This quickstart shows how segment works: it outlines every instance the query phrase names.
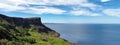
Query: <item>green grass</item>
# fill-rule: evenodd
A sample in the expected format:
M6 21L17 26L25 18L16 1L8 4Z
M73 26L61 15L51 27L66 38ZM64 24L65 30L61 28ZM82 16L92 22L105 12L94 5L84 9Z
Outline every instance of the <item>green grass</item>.
M68 42L63 40L64 39L62 39L58 37L52 36L55 34L47 34L43 32L43 33L38 32L38 30L34 28L37 28L34 26L28 25L31 27L23 27L22 25L20 26L17 25L6 21L7 20L0 20L0 33L1 31L0 35L1 33L0 37L1 35L0 40L0 45L70 45L72 44ZM7 38L8 37L10 38Z

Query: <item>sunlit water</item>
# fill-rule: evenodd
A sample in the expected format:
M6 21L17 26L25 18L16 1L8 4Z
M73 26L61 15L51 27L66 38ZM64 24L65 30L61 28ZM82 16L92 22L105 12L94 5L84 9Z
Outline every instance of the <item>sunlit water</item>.
M47 26L52 29L53 29L61 34L61 38L63 38L69 41L70 42L74 43L76 45L120 45L120 25L118 24L44 24Z

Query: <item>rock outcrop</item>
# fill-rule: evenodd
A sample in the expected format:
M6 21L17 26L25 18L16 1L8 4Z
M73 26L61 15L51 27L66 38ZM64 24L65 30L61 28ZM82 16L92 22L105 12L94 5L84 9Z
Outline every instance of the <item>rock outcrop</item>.
M42 19L38 17L32 18L24 18L14 17L10 17L0 14L0 18L7 20L8 22L12 22L19 25L24 24L29 24L38 25L42 25L41 20Z
M19 25L25 27L29 27L30 25L34 25L37 30L41 33L42 32L49 34L54 34L54 36L59 37L60 35L60 34L53 30L49 28L42 24L41 19L40 17L28 18L24 18L14 17L10 17L0 14L0 19L3 19L7 21L16 25Z
M26 18L12 17L7 16L0 14L0 45L71 45L71 43L65 40L60 38L60 36L59 38L60 34L53 30L49 28L42 24L41 20L42 19L38 17L32 18Z

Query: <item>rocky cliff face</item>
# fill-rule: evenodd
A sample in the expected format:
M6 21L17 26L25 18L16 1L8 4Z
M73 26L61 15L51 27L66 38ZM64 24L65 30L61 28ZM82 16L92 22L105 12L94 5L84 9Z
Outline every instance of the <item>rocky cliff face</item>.
M37 31L41 33L42 32L49 34L54 34L54 36L59 37L60 36L59 33L58 33L55 31L49 28L42 24L41 20L42 19L38 17L32 18L24 18L14 17L10 17L0 14L0 19L3 19L7 21L16 25L17 25L25 27L30 27L28 26L33 25L37 30Z
M38 17L32 18L20 18L14 17L10 17L0 14L0 18L3 19L7 20L8 21L19 25L26 24L27 24L40 25L42 25L41 20L42 19Z
M70 45L72 44L68 42L63 39L59 38L60 34L55 31L49 28L42 24L41 20L42 19L37 17L33 18L24 18L14 17L10 17L0 14L0 45Z

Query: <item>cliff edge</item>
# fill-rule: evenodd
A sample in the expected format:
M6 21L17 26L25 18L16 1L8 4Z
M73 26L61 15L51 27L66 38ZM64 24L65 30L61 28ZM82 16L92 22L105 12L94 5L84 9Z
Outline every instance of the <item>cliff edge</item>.
M38 17L32 18L26 18L12 17L6 16L2 14L0 14L0 45L8 45L6 44L10 45L8 44L17 45L32 45L30 44L37 45L41 45L39 44L44 45L49 45L47 44L52 45L70 45L70 43L60 38L59 39L60 34L53 30L49 28L42 24L41 20L42 19Z

